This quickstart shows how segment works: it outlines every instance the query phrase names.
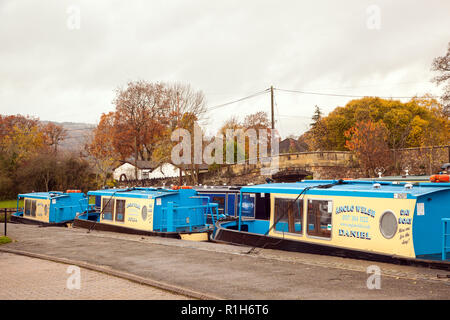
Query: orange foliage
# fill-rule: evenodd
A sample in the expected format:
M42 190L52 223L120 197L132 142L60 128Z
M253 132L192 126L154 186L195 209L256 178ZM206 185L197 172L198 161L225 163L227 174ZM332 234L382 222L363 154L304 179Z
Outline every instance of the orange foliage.
M363 169L371 176L375 174L374 169L378 167L385 167L389 165L390 161L390 152L387 140L387 134L388 132L386 126L381 122L373 122L371 119L366 121L361 121L357 123L351 128L345 132L345 137L350 139L346 141L346 146L349 150L354 152L359 160Z

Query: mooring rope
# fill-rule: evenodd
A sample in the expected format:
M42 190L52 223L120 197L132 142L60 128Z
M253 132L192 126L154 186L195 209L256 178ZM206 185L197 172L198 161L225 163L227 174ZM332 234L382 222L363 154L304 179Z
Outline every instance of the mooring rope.
M305 187L301 192L290 204L291 206L292 204L292 209L294 209L294 205L297 200L303 195L303 201L305 195L307 191L313 188L318 188L325 189L330 188L337 185L344 184L344 180L341 179L337 181L338 182L328 184L313 186ZM284 211L282 214L263 235L264 237L268 235L270 232L282 218L286 215L287 211ZM246 254L250 254L255 251L255 250L258 246L259 242L262 238L263 237L259 238L257 242ZM277 242L271 245L277 245L283 241L284 239L284 234L285 232L283 230L283 238L282 238ZM263 249L269 244L270 244L269 241L265 241L267 242L260 248Z

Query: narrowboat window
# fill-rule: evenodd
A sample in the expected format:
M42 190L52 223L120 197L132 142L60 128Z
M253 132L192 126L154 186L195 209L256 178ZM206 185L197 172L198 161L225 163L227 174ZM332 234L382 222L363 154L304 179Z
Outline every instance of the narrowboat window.
M125 200L116 200L116 211L115 220L120 222L124 222L125 214Z
M212 201L210 202L217 203L218 205L218 210L219 214L224 214L225 212L225 196L223 195L215 195L217 196L212 196Z
M255 217L255 194L249 193L243 193L242 196L241 215L241 216L248 217Z
M95 196L89 195L88 198L88 204L90 205L94 205L95 209L98 211L102 210L101 209L101 201L100 203L96 203L98 202L97 200L97 196Z
M236 200L237 198L235 194L228 194L227 197L228 197L227 202L226 211L227 209L227 214L230 216L236 216L236 207L237 209Z
M144 205L141 210L141 216L143 221L145 222L147 219L148 214L147 210L147 206Z
M307 217L307 234L315 236L329 238L331 237L332 219L332 201L324 200L308 200Z
M24 206L24 215L29 216L30 216L31 212L31 200L27 200L26 198Z
M294 203L294 199L279 198L275 198L274 214L274 223L276 223L275 227L275 231L302 234L303 205L303 199L297 199Z
M102 205L103 209L102 214L102 219L107 220L113 220L114 201L109 197L102 199Z
M380 230L382 234L385 238L389 239L393 238L397 231L398 226L397 222L397 218L396 218L394 213L393 212L388 210L383 213L380 219Z
M36 200L32 200L31 203L31 216L34 217L36 216Z

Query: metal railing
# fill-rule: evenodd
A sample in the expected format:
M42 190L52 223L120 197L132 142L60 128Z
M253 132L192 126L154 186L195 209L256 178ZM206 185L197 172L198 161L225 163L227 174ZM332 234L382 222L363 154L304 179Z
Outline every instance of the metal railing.
M16 212L16 209L12 208L2 208L1 210L0 208L0 212L2 212L4 216L2 217L4 218L2 222L4 222L4 235L6 238L7 234L7 229L8 217L8 213L12 214L12 213Z
M448 225L450 225L450 218L442 218L442 260L445 261L446 259L446 254L447 249L450 249L450 246L447 246L448 235L449 237L450 235L450 234L448 230Z
M166 208L162 208L161 229L165 229L168 232L175 232L179 229L188 229L191 233L195 227L206 227L206 220L208 215L212 216L213 221L213 225L215 225L215 220L218 219L218 204L214 203L210 203L205 205L183 206L176 206L171 202L169 202Z

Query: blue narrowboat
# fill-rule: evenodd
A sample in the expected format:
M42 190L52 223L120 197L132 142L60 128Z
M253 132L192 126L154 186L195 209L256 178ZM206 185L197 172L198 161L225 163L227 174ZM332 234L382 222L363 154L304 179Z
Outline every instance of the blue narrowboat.
M296 183L272 183L242 187L240 191L241 195L245 193L263 194L270 199L269 213L266 219L247 218L241 214L245 209L241 203L237 221L219 221L213 237L215 241L275 249L346 256L387 261L407 260L422 261L435 261L449 269L450 262L450 183L410 183L385 181L337 180L318 181L310 180Z
M193 189L185 187L175 190L159 188L145 188L136 187L125 189L107 189L88 192L88 196L96 196L96 209L87 208L77 216L74 222L74 227L81 227L98 230L147 235L152 235L185 239L189 240L204 241L208 240L218 216L217 204L209 202L204 203L204 198ZM213 218L212 225L206 222L207 214Z
M237 218L239 215L239 207L242 206L241 216L251 218L260 219L264 219L268 218L268 215L270 203L270 197L265 197L265 193L240 192L241 186L201 186L194 189L203 196L208 197L204 199L218 204L219 214L222 214L229 219Z
M17 211L11 215L11 221L16 222L31 224L50 225L65 225L73 221L77 213L84 208L88 206L88 199L86 195L79 190L68 190L65 192L52 191L48 192L36 192L21 194L18 195L17 200ZM23 207L19 207L20 200L23 200Z

